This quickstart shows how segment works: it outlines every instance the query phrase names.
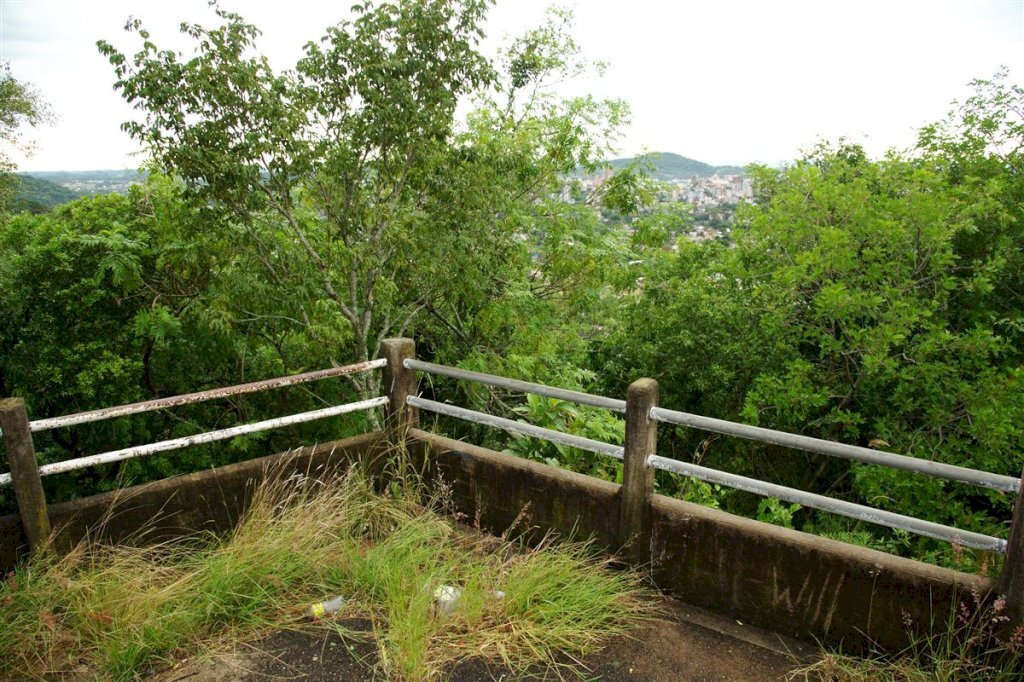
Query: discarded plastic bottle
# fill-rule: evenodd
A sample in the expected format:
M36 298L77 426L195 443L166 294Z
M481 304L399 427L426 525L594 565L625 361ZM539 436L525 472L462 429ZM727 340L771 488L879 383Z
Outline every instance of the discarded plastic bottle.
M434 610L435 616L442 617L447 617L453 612L462 594L462 588L446 585L441 585L434 591Z
M311 618L317 619L336 612L340 610L347 600L342 596L337 596L332 599L311 605L306 611L306 615Z
M463 592L462 588L456 586L442 585L435 589L433 611L435 617L447 617L453 612L462 596ZM505 592L496 590L489 593L490 598L497 600L502 600L506 596Z

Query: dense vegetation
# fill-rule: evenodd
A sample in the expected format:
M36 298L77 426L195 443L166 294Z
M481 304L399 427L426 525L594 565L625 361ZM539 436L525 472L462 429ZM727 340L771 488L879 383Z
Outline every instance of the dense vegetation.
M100 43L116 72L116 86L139 113L125 128L153 157L150 178L124 196L84 198L45 215L15 215L0 225L0 355L0 394L26 396L32 416L40 417L366 359L384 336L413 335L427 359L616 396L640 375L659 379L663 405L1013 475L1022 469L1024 222L1024 90L1000 72L942 120L921 130L918 146L874 159L845 141L822 145L783 169L753 167L757 200L737 211L730 244L675 242L689 215L656 207L657 183L635 164L626 164L584 202L562 203L559 190L579 168L599 169L629 113L621 101L555 97L549 84L589 72L558 12L491 61L476 49L486 1L447 0L361 6L355 21L330 28L290 71L274 71L256 49L258 31L236 15L218 10L218 27L183 26L197 46L192 59L159 48L143 26L130 24L142 47L132 56ZM663 454L988 533L1005 535L1012 499L1008 495L682 430L663 429ZM43 460L61 459L378 393L374 374L340 382L57 433L37 443ZM45 481L53 499L133 481L349 433L367 425L354 418L317 425ZM950 561L943 545L711 486L665 477L660 490L725 509L905 554ZM440 382L424 389L473 407L604 440L622 440L622 422L596 410ZM620 476L616 462L459 423L440 426L493 447L612 479ZM601 211L630 216L630 229L600 220ZM456 116L456 102L473 104L465 119Z

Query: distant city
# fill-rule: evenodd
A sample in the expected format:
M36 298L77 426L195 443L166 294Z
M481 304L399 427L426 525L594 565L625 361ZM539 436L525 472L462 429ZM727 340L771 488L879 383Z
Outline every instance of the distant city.
M68 171L38 171L24 174L35 178L52 182L80 195L86 195L116 193L126 193L131 186L145 182L147 174L133 169L122 169L118 170Z
M665 187L658 197L662 204L683 203L691 207L692 222L680 236L694 242L728 238L733 210L739 203L753 201L753 185L751 179L740 166L714 166L674 154L664 153L653 155L640 164ZM571 202L577 192L585 198L597 190L618 170L636 161L631 158L613 160L608 168L578 177L563 188L562 199Z

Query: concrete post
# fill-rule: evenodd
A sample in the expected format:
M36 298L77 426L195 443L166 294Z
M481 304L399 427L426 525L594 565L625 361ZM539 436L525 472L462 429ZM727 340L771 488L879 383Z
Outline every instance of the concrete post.
M11 398L0 401L0 428L3 432L3 438L17 504L23 527L31 550L36 551L44 546L51 530L46 501L41 482L24 400L19 398Z
M408 338L393 338L381 340L378 357L387 358L388 364L383 370L383 388L390 401L386 409L388 437L394 445L404 443L409 429L418 427L418 410L406 404L406 397L417 394L417 380L415 371L405 368L402 363L407 358L415 358L415 342Z
M1009 615L1017 624L1024 624L1024 475L1022 475L1022 482L1015 503L1005 559L999 582L999 592L1006 598Z
M647 466L647 457L656 452L657 424L650 416L650 410L658 404L659 389L656 380L643 378L633 382L627 390L626 403L625 441L620 508L620 543L630 547L630 556L639 563L646 560L651 533L650 504L654 482L654 470Z

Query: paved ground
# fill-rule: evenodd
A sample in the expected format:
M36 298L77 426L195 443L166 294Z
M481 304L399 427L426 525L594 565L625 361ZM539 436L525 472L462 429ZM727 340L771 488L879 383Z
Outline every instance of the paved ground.
M590 671L586 678L612 682L707 682L784 680L787 674L814 653L814 648L666 599L666 621L654 623L631 638L614 639L600 652L584 660ZM323 633L279 632L256 644L208 661L187 662L159 677L160 682L266 682L270 680L292 680L305 682L374 681L374 646L369 643L351 642ZM452 669L448 678L452 682L506 682L517 679L545 679L541 677L516 677L507 670L486 665L480 661L467 661Z

